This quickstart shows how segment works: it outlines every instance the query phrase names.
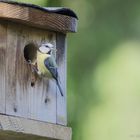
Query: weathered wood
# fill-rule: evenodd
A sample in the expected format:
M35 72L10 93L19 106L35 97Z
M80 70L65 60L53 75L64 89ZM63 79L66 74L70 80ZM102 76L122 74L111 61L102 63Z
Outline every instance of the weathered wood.
M67 65L66 60L67 62L67 54L66 39L66 35L61 33L57 33L56 39L57 53L57 61L59 77L60 81L64 96L63 98L61 97L59 92L60 92L58 88L57 91L57 124L66 125L67 125L67 100L66 87L67 83L66 79L67 69L66 70Z
M34 135L19 133L21 132L16 133L18 132L8 131L0 131L0 140L30 140L28 139L33 140L57 140L55 139L47 138Z
M8 59L0 59L4 61L0 63L1 67L0 71L2 74L0 75L2 79L2 84L1 90L3 90L1 93L0 103L1 103L0 109L0 113L5 113L9 115L18 116L29 118L37 120L65 125L67 124L66 99L66 53L65 38L65 34L57 34L57 41L56 38L56 34L50 32L32 28L25 26L5 22L2 32L6 33L4 43L5 41L5 45L1 40L1 44L5 49L1 56ZM50 42L56 46L57 46L57 56L58 70L62 88L64 93L64 97L59 96L59 90L56 87L55 81L46 79L42 79L38 78L36 83L34 87L31 87L31 81L32 77L31 70L29 66L26 62L24 56L24 47L28 44L32 43L39 44L46 42L44 41ZM1 24L1 28L2 26L4 24ZM6 37L7 34L7 39ZM6 100L5 98L6 95ZM57 89L57 93L56 90Z
M48 42L52 43L55 47L56 45L56 34L54 33L38 29L30 28L25 26L19 25L12 23L6 23L8 24L7 31L7 39L6 68L6 79L5 84L6 82L6 114L15 116L19 116L32 119L39 120L47 122L56 123L56 83L50 79L44 79L37 77L37 80L34 87L31 86L31 81L32 77L31 70L24 57L24 48L27 44L34 43L38 45L38 46L43 43Z
M0 19L4 19L7 20L21 23L25 24L39 28L41 28L55 31L67 33L65 32L76 32L77 28L77 19L73 17L65 15L54 13L47 12L45 11L41 11L41 10L30 7L13 4L6 3L0 2Z
M30 134L46 137L54 139L69 140L71 140L71 130L70 128L58 125L51 124L37 121L33 120L26 119L24 118L14 117L10 116L0 115L0 123L2 127L2 130L8 130L17 132L21 132L25 134Z
M5 24L3 23L1 24L0 25L0 113L5 113L5 78L6 74L5 69L6 69L5 67L6 61L5 56L6 58L6 48L7 44L6 46L7 34L7 28Z
M41 7L33 5L0 0L0 82L0 129L5 131L0 131L0 140L2 135L7 135L8 138L12 137L11 132L6 132L9 131L19 132L21 137L21 132L25 134L31 134L46 137L50 140L52 139L71 140L71 129L66 127L67 123L67 99L66 88L67 84L66 80L67 68L67 57L66 34L68 32L76 32L77 26L77 17L74 12L68 9L62 8L62 10L41 8ZM37 49L40 45L45 43L49 43L53 44L56 48L57 52L54 51L54 57L56 57L56 61L58 66L58 70L60 83L63 91L64 97L62 97L58 88L55 80L39 77L36 73L32 71L31 66L26 60L36 61L36 55ZM35 135L34 139L38 140Z
M20 2L8 0L0 0L0 2L9 3L10 4L24 6L25 7L29 7L37 9L42 11L46 11L46 12L59 14L68 16L73 17L77 19L78 19L78 18L75 12L72 10L68 8L62 7L41 7L41 6L29 3Z
M17 30L14 30L11 35L10 31L11 29L10 29L8 23L7 26L7 49L5 58L7 58L6 61L6 77L5 86L6 84L5 89L6 99L8 104L6 104L6 114L8 110L8 113L14 115L11 112L11 111L15 113L17 109L17 103L16 96L14 96L16 92L16 69L15 71L16 63L16 51L18 35L17 34ZM12 107L12 109L9 108ZM8 105L10 104L11 106Z

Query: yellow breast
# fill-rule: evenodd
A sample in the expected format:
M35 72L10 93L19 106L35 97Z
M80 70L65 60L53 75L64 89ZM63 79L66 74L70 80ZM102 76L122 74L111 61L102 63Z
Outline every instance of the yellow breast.
M49 57L48 54L44 54L39 52L38 50L37 53L37 65L39 72L41 72L42 75L48 77L52 77L50 72L49 71L46 67L44 63L45 59Z

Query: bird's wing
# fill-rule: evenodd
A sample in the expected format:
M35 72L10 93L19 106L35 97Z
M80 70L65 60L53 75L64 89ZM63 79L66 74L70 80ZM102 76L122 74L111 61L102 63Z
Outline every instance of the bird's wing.
M47 57L49 58L45 59L44 63L46 67L50 72L51 73L53 78L56 80L58 80L58 73L56 64L55 60L51 57Z
M62 96L64 96L63 91L61 87L58 79L58 75L57 66L55 60L51 57L47 57L49 58L45 59L44 63L46 67L50 72L51 73L53 78L55 79L60 92Z

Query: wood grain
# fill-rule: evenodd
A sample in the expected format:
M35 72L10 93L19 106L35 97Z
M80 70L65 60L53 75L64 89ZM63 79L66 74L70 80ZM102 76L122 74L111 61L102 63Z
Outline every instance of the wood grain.
M16 55L17 41L18 37L17 34L17 30L12 29L8 23L7 25L7 49L5 59L6 57L6 79L5 83L6 87L5 85L6 102L6 113L8 112L10 114L14 115L17 111L17 102L15 94L16 92Z
M0 115L0 123L2 127L2 130L6 130L18 132L21 132L25 134L30 134L46 137L54 139L67 140L71 140L71 128L65 127L58 125L56 125L48 123L41 122L27 119L18 117L14 117L10 116ZM6 120L6 124L5 122Z
M45 30L33 28L26 26L10 22L6 22L0 26L2 37L1 46L2 46L0 50L1 54L0 56L1 60L0 65L1 69L0 70L0 77L2 81L1 88L0 87L1 92L0 103L1 104L0 108L0 112L9 115L18 116L37 120L65 125L67 124L67 112L66 107L67 109L66 103L67 105L66 98L67 100L66 91L66 40L66 35L62 33L58 33L50 32ZM57 60L59 76L62 88L64 93L64 97L61 97L56 85L55 81L47 79L39 78L38 76L34 87L31 86L32 76L31 70L24 57L24 47L31 43L39 46L41 43L49 42L53 44L53 45L57 47L57 51L56 60Z
M67 94L66 87L67 83L66 79L67 71L67 52L66 39L66 35L61 33L57 33L56 39L57 53L57 60L58 70L60 82L63 92L64 96L63 98L61 97L59 92L60 92L58 88L57 91L57 124L66 125L67 125L67 96L66 92Z
M31 86L31 82L32 76L31 70L24 57L24 47L28 44L32 42L39 45L46 42L49 42L56 46L56 35L55 33L33 28L30 28L25 26L19 25L12 23L8 23L7 32L8 33L7 38L7 52L6 73L7 73L6 80L6 114L15 116L19 116L32 119L43 121L47 122L56 123L56 83L50 79L45 79L37 77L37 80L34 87Z
M5 84L6 70L6 66L5 68L6 64L6 57L5 59L6 55L6 51L7 43L6 45L7 41L7 25L4 23L0 23L0 113L5 113Z
M47 138L34 135L28 134L26 134L19 132L18 133L13 131L0 131L0 140L57 140L55 139Z
M77 20L76 18L64 15L53 13L48 12L39 10L31 7L27 7L19 5L15 5L6 3L0 2L0 19L4 19L7 20L21 23L26 24L30 26L34 26L34 27L46 29L61 32L65 32L63 33L70 32L76 32L77 30Z

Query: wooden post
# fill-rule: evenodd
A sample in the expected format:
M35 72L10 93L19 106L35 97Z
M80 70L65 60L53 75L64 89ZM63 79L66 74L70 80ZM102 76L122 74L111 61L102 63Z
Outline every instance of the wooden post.
M0 132L0 137L9 134L9 132L4 132L7 130L29 134L37 135L53 139L71 140L71 128L66 127L67 125L67 106L66 79L67 75L66 71L67 65L67 53L66 34L69 32L76 32L77 28L77 17L75 13L69 9L63 8L52 9L48 8L44 8L30 4L26 4L9 1L0 0L0 82L0 129L5 131ZM56 82L50 79L46 78L42 78L32 73L30 66L26 63L29 57L33 62L35 60L37 48L42 44L47 42L52 44L56 47L57 51L55 55L58 67L58 71L64 96L64 97L61 96L57 87ZM32 83L33 77L37 80L34 85ZM32 53L28 53L30 49ZM10 131L10 136L12 135Z

